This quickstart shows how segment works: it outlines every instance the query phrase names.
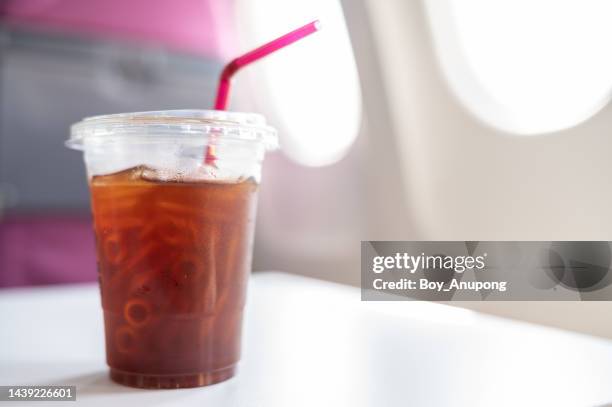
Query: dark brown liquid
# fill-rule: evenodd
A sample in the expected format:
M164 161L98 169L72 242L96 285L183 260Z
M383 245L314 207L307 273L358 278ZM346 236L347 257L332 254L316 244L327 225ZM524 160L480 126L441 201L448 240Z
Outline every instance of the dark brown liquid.
M257 185L250 181L234 183L208 182L167 182L148 180L142 175L146 168L138 167L115 174L92 177L91 188L99 267L99 276L105 324L107 359L113 380L132 386L152 388L188 387L211 384L231 377L239 359L242 317L251 258Z

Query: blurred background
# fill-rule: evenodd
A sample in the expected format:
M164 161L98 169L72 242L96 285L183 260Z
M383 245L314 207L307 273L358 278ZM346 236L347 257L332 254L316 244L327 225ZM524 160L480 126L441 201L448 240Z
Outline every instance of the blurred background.
M607 50L612 33L612 4L602 0L541 1L376 0L104 0L0 0L0 287L95 281L95 258L86 179L81 155L64 147L71 124L89 115L137 111L210 107L222 65L236 55L318 17L324 29L298 46L289 48L238 74L233 91L231 109L263 113L280 134L283 150L266 158L261 190L254 260L254 270L280 270L353 285L359 285L359 240L612 240L612 191L607 187L612 164L609 158L612 109L609 104L612 81L612 55ZM608 303L461 303L464 307L612 338Z

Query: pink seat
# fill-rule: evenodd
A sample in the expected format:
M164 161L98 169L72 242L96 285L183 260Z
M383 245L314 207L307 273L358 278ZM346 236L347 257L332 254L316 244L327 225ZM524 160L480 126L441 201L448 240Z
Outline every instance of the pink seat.
M138 43L148 43L190 53L212 57L223 56L232 40L231 2L214 0L161 0L156 1L144 0L21 0L7 2L0 11L0 16L4 22L15 25L108 39L127 40Z
M91 219L85 216L18 216L7 218L0 221L0 287L7 287L64 283L90 282L96 280L96 268L95 247Z

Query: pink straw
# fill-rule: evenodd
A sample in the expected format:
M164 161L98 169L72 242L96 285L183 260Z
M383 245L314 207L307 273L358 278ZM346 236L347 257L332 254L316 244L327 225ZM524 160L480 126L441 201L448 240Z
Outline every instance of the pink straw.
M215 104L214 109L219 110L226 110L232 77L239 69L256 61L305 37L317 31L320 27L319 21L316 20L282 36L243 55L236 58L226 65L221 74Z
M226 110L228 102L231 85L231 80L234 74L242 68L270 54L295 42L315 32L321 28L318 19L301 27L263 45L243 55L236 58L225 66L220 76L218 88L214 108L216 110ZM212 165L216 161L215 147L212 141L207 147L205 163Z

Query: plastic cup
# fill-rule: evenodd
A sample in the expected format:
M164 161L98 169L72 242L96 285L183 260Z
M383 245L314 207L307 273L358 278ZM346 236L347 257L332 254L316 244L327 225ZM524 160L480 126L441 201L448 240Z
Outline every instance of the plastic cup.
M276 133L260 115L220 111L178 110L121 114L91 117L74 124L66 146L83 151L91 193L98 262L98 271L104 315L107 361L112 379L121 384L145 388L177 388L203 386L226 380L233 376L240 358L241 329L248 277L250 273L257 193L264 153L277 147ZM210 141L214 141L216 158L214 166L204 164L204 153Z

